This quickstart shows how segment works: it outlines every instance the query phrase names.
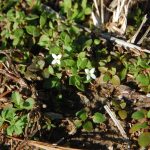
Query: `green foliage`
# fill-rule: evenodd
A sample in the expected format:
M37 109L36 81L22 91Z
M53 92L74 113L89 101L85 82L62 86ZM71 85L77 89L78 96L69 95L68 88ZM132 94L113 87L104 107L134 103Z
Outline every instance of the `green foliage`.
M93 122L96 123L103 123L106 119L103 114L102 114L98 112L96 112L93 116Z
M148 123L146 122L142 123L137 123L132 126L130 130L131 133L138 131L141 129L144 129L148 127Z
M123 100L120 101L120 102L113 100L112 103L114 107L114 108L117 112L119 116L122 120L126 119L128 115L128 111L126 109L126 102Z
M61 8L62 8L62 12L66 14L68 19L78 21L82 21L84 20L86 15L90 15L91 11L91 7L92 6L88 5L88 1L86 0L82 0L82 2L78 0L72 1L68 0L64 0L62 3Z
M89 131L89 132L93 130L94 126L94 124L97 124L104 123L106 120L105 116L101 113L97 112L93 114L95 115L91 116L90 113L83 109L79 111L76 113L76 115L78 119L75 120L74 123L77 129L78 128L82 128L87 131Z
M141 147L148 147L146 146L150 145L150 132L145 132L141 134L138 139L138 142Z
M110 83L118 87L121 83L126 83L130 80L138 86L140 90L146 93L150 92L150 62L149 55L145 54L136 57L129 53L120 53L115 50L109 50L97 36L87 32L76 23L80 23L91 29L89 25L89 16L91 13L92 5L91 1L83 0L76 0L72 1L68 0L64 0L60 1L59 9L60 16L62 15L66 17L65 19L58 17L58 15L44 8L40 0L28 0L24 3L25 7L22 6L22 1L9 0L8 2L4 1L0 3L0 20L1 24L0 33L0 42L1 40L0 49L2 50L7 49L11 49L11 56L18 72L27 80L33 82L39 80L42 82L41 88L45 90L50 89L56 90L56 93L63 89L70 88L71 90L75 87L77 91L85 91L93 80L98 76L98 84L105 83ZM0 121L0 127L6 125L7 127L6 131L8 135L19 135L23 133L28 120L27 115L35 107L35 101L30 97L24 100L19 92L13 92L11 98L12 106L1 110ZM138 139L139 144L142 146L147 146L150 141L141 139L149 139L149 133L145 132L149 126L150 111L139 110L133 113L131 117L136 123L131 127L130 132L133 133L139 131L143 132ZM74 122L77 128L83 129L87 131L92 131L94 127L101 123L105 122L106 118L102 113L98 112L93 113L82 110L77 112ZM120 118L124 120L128 117L130 112L127 111L127 105L125 101L121 100L122 101L112 101L115 110ZM135 30L141 23L143 19L143 13L140 8L136 8L134 16L128 16L132 18L134 26L130 26L128 36L131 36ZM51 129L52 125L50 120L48 118L43 128Z
M141 119L145 117L144 113L141 111L137 111L132 114L132 118L137 120Z
M23 115L22 113L21 117L19 114L24 111L22 110L27 110L29 111L33 109L35 104L35 103L34 99L30 98L23 100L21 94L20 96L19 92L13 92L11 98L12 101L14 105L10 105L10 106L3 109L0 116L0 126L4 126L2 125L7 124L8 126L6 130L7 134L11 136L15 134L15 135L19 135L23 133L25 127L28 121L28 112Z
M148 122L149 115L149 111L145 110L146 109L142 109L138 111L137 111L132 114L132 118L138 121L137 123L133 125L130 129L130 132L133 133L137 131L142 131L141 135L138 137L138 142L141 147L147 147L150 143L150 135L149 131L148 133L147 130L149 127L149 120Z

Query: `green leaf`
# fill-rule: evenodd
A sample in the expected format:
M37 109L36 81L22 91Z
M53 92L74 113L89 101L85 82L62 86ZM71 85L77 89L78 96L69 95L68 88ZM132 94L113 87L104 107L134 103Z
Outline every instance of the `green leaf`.
M14 93L13 91L11 98L13 103L17 106L21 106L23 102L21 95L20 96L19 92L15 91Z
M39 18L39 16L34 14L28 14L30 15L26 17L26 20L34 20Z
M109 74L107 72L103 77L104 82L108 82L111 78Z
M5 120L5 119L0 116L0 128L2 126Z
M1 113L2 118L7 120L11 120L14 119L16 114L15 113L15 109L10 107L3 109Z
M91 47L93 41L91 40L93 39L91 39L87 40L84 44L84 49L90 47Z
M83 9L85 9L87 5L87 0L82 0L82 1L81 5Z
M124 101L120 103L120 106L123 110L126 106L126 101L125 103Z
M78 75L74 75L76 76L71 76L69 79L69 85L73 85L77 87L79 90L84 91L84 85L82 84L82 80L80 76Z
M95 45L99 45L100 43L100 39L94 39L94 43Z
M78 54L78 58L82 59L86 57L86 52L81 52Z
M24 33L23 29L17 29L14 31L14 35L17 39L18 38L22 37Z
M87 65L88 61L88 59L86 58L81 58L83 59L78 59L77 62L77 67L80 69L85 69Z
M14 38L13 42L13 46L15 46L19 44L20 40L19 38Z
M111 80L112 84L115 85L120 85L120 78L116 75L114 75Z
M27 26L25 27L27 32L27 33L35 37L38 37L40 34L40 30L35 26L29 25L31 26Z
M61 48L57 46L52 47L50 48L50 52L56 54L60 54L61 52Z
M90 15L92 10L90 7L88 7L84 10L85 14L86 15Z
M65 61L64 59L65 66L69 67L73 67L76 63L74 60L70 59L66 59Z
M11 136L12 136L13 133L15 129L15 126L13 125L11 125L7 127L7 131L6 129L8 135Z
M138 142L141 147L146 147L150 145L150 132L145 132L141 134L138 139Z
M23 133L23 131L22 127L19 126L15 126L14 133L17 135L19 135Z
M75 120L74 123L77 128L80 128L82 125L82 121L80 120Z
M63 48L69 52L73 51L72 50L72 47L68 45L67 47L67 45L63 45Z
M146 75L142 74L138 74L138 77L137 75L136 79L138 82L139 83L143 86L148 86L150 83L150 78Z
M64 10L67 14L69 10L71 10L72 5L72 1L70 0L64 0Z
M83 121L85 121L88 117L87 112L84 110L80 110L82 111L78 111L76 114L77 118L78 117Z
M118 116L119 115L122 120L123 118L123 120L127 118L127 111L123 110L119 110L118 112Z
M106 73L108 70L108 68L106 67L99 67L98 70L102 73Z
M114 76L116 73L116 68L112 67L109 71L110 74Z
M133 113L131 117L136 120L143 119L145 116L143 112L141 111L137 111Z
M93 122L96 123L103 123L106 119L103 114L102 114L98 112L97 112L93 115L92 119L93 117Z
M150 109L147 114L147 117L150 118Z
M28 98L23 104L23 108L29 110L33 109L33 108L35 104L35 103L34 99L30 98Z
M41 59L42 60L38 60L37 62L38 68L42 70L45 65L45 61Z
M45 12L41 14L40 19L40 25L41 29L46 23L47 19L47 14Z
M48 47L50 42L50 39L47 35L43 34L40 38L38 43L41 47L42 46Z
M52 66L49 65L49 67L44 69L43 72L43 76L46 78L50 78L48 77L52 74L53 75L54 74L54 70L53 70Z
M89 132L93 130L93 125L91 121L88 121L83 124L83 129Z
M142 123L137 123L133 125L130 129L130 133L133 133L140 130L140 129L144 129L148 127L148 123L146 122Z

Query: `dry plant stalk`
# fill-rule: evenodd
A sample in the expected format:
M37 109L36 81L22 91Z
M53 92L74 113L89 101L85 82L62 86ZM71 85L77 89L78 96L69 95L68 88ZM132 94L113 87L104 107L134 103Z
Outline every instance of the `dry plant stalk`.
M144 39L144 37L145 39L150 31L150 25L144 34L138 42L137 44L142 44L142 43Z
M68 147L54 146L54 145L42 142L30 140L26 140L26 141L21 139L9 136L7 137L11 140L12 140L20 142L24 142L28 144L29 146L33 146L41 149L48 150L78 150L80 149L68 148Z
M137 37L141 30L143 26L147 20L147 15L145 15L143 20L140 26L134 35L129 41L132 43L134 43Z
M128 139L127 135L120 123L118 119L116 118L114 114L106 104L104 107L106 111L109 115L119 130L121 134L124 138Z

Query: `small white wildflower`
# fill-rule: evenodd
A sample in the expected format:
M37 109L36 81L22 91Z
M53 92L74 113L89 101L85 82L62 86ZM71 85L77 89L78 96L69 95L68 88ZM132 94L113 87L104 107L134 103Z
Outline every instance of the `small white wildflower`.
M149 92L146 96L149 98L150 98L150 94Z
M90 80L90 78L95 79L96 79L96 78L95 74L94 76L95 68L91 68L93 69L85 69L86 77L87 80Z
M53 59L52 64L59 64L60 66L60 60L62 56L61 54L57 55L56 54L52 54Z

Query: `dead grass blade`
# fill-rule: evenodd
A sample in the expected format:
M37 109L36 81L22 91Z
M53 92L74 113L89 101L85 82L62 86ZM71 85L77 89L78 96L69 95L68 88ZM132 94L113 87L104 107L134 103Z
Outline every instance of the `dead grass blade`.
M121 134L124 138L128 139L127 135L120 123L118 119L116 118L114 114L106 104L104 107L106 111L109 115L119 130Z
M10 137L7 137L11 140L13 140L19 142L24 142L30 146L35 146L33 147L40 148L46 150L80 150L78 149L71 148L65 147L57 146L50 144L42 142L30 140L25 140L27 141L17 138L8 136Z

